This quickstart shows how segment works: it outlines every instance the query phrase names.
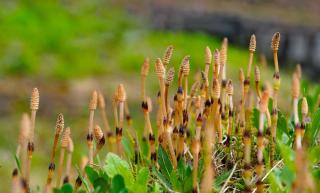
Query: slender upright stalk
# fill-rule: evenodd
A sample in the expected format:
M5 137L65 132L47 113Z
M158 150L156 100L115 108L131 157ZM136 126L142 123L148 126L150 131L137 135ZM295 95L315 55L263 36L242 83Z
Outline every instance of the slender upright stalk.
M27 166L26 163L28 158L27 153L27 147L29 139L30 133L30 119L28 114L27 113L23 113L21 118L19 135L18 144L19 144L17 148L16 153L17 157L20 158L21 162L21 177L24 178L25 178L26 170Z
M207 46L205 49L205 70L204 72L207 77L208 77L209 73L209 69L212 62L212 54L210 48Z
M168 98L169 88L173 81L175 72L174 68L173 67L169 69L166 74L165 87L165 102L166 110L168 113L170 106L170 105L168 101Z
M300 149L302 146L302 132L301 125L299 120L298 111L298 102L300 94L300 81L297 74L295 73L294 72L292 79L292 90L293 108L293 112L295 127L295 144L297 149Z
M119 119L118 124L116 128L116 136L117 148L117 152L119 156L122 156L122 140L124 121L124 107L126 99L126 92L124 87L123 84L119 84L117 88L117 94L119 105Z
M306 125L308 122L308 105L307 98L305 97L302 98L301 109L302 119L301 123L302 133L302 139L304 136Z
M106 108L106 104L105 99L102 93L100 91L98 94L98 104L100 109L101 115L101 116L105 130L105 131L107 134L112 133L111 130L109 122L107 117Z
M22 191L21 184L18 173L18 170L19 169L15 168L12 173L11 189L11 193L21 193Z
M68 144L67 149L67 156L66 165L65 176L63 181L64 185L65 183L69 183L70 181L71 170L72 162L72 156L74 149L74 145L71 137L69 136Z
M30 177L31 163L32 157L34 150L35 147L34 142L35 124L37 110L39 109L39 92L37 88L34 88L32 92L31 99L30 107L31 111L31 124L29 136L29 141L27 147L28 156L27 161L26 178L26 183L29 190L30 184Z
M276 136L277 125L278 117L278 94L280 86L280 77L278 59L278 53L280 41L280 33L278 32L273 35L272 40L271 46L273 53L274 62L275 70L273 77L273 103L271 117L272 122L271 129L271 133L272 139L270 153L270 165L273 166L274 156L275 152Z
M54 163L55 158L58 141L61 134L64 128L64 118L62 113L59 113L57 119L55 128L55 132L54 141L51 152L50 161L48 169L48 173L46 185L47 186L51 187L52 178L55 170L55 161Z
M263 94L259 103L260 118L259 119L259 127L257 137L257 163L256 167L257 179L256 185L257 187L257 193L263 193L264 191L264 185L262 180L264 171L263 155L264 143L264 138L263 134L265 117L266 111L267 113L268 105L269 94L268 90L265 90Z
M90 110L89 118L89 122L87 138L87 145L89 150L88 155L89 161L89 165L92 165L93 163L93 129L94 113L97 107L97 102L98 98L97 91L93 91L91 99L89 105L89 112Z
M71 132L69 127L67 127L63 133L61 141L61 147L59 160L58 169L56 185L57 188L60 188L61 183L61 179L63 170L63 165L65 153L67 147L68 147L70 135Z
M215 139L214 118L211 113L214 113L213 109L218 109L215 107L211 107L211 103L209 107L211 112L210 114L209 112L209 117L204 116L203 129L205 133L203 145L204 169L205 167L203 177L201 182L200 191L202 193L208 193L212 192L212 186L214 179L214 168L212 162L212 158L213 147L215 143L214 139ZM213 103L214 106L217 106L217 103Z

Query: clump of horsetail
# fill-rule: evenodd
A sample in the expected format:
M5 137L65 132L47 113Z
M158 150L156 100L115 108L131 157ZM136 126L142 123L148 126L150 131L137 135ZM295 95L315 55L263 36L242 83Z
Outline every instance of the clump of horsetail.
M264 191L264 185L262 181L264 170L263 156L264 142L264 138L263 134L264 130L264 125L266 114L268 107L269 91L267 88L263 93L259 102L259 109L260 113L259 118L259 127L257 135L257 163L256 168L257 180L256 184L257 188L257 193L263 193Z
M28 188L30 185L30 179L31 161L35 146L34 143L35 124L37 110L39 109L39 92L37 88L34 88L31 95L30 107L31 113L31 124L29 136L29 139L27 147L28 156L27 159L27 167L25 177L26 175L26 182Z
M57 188L60 188L62 175L63 170L63 166L65 154L65 152L68 146L69 142L69 140L71 132L70 127L67 127L64 131L61 140L61 146L59 159L58 168L57 178L56 185Z
M89 151L88 156L89 160L88 164L91 165L93 164L93 127L94 117L94 113L97 107L98 97L97 91L93 91L89 104L89 122L87 138L87 144Z
M273 77L273 98L271 118L271 133L272 139L271 143L270 156L270 165L273 166L274 157L275 151L276 137L276 133L278 117L278 94L280 86L280 76L278 60L278 53L280 41L280 34L281 33L277 32L273 35L272 39L271 46L273 53L273 55L275 70Z
M74 146L73 141L71 137L72 136L69 136L67 150L67 156L66 165L65 176L63 180L63 183L68 183L70 180L71 171L72 161L72 155L74 150Z
M52 179L55 169L55 161L54 163L55 158L58 141L61 134L64 128L64 118L62 113L59 113L57 117L55 129L54 141L51 152L50 161L48 169L47 183L46 186L50 188L51 186Z

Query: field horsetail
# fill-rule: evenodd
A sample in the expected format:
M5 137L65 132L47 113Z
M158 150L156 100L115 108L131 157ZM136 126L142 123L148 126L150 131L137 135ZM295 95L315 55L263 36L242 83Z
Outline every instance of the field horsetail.
M279 109L278 101L281 92L278 53L280 46L280 33L276 32L271 39L271 51L273 56L274 70L273 77L269 77L265 81L265 66L255 64L254 56L257 50L257 40L255 35L250 36L248 49L249 57L246 68L240 69L238 78L232 79L226 72L234 67L229 63L231 55L228 50L232 49L225 37L221 44L221 48L211 50L208 45L204 49L202 69L197 73L192 72L196 65L190 52L181 59L180 66L174 67L175 58L172 45L168 46L162 58L151 59L147 57L141 61L140 81L138 86L140 106L131 113L141 113L141 124L133 123L129 109L128 100L136 87L119 83L110 99L112 107L107 106L108 96L99 91L93 91L86 111L89 118L87 130L79 132L80 128L65 127L65 118L62 113L58 113L53 138L53 144L50 152L47 178L41 191L45 193L73 193L132 192L190 192L194 193L229 192L281 192L316 193L320 188L314 176L319 174L319 159L315 157L319 147L320 111L317 107L319 99L319 92L313 97L303 88L302 66L298 64L290 82L292 105L289 109L291 118ZM20 128L16 153L17 163L12 173L11 193L40 192L31 186L31 161L34 154L38 132L35 125L37 112L39 108L39 91L35 87L32 92L30 105L31 115L23 114ZM88 149L81 153L79 143L85 142L71 136L71 128L73 133L83 133ZM149 90L150 78L157 79L157 87ZM100 111L101 119L94 119L96 110ZM75 161L79 156L83 156L81 164ZM107 117L113 113L113 119ZM151 91L159 91L152 95ZM55 155L59 151L59 158ZM282 178L289 178L283 182ZM192 81L193 74L196 80ZM287 80L284 74L283 80Z

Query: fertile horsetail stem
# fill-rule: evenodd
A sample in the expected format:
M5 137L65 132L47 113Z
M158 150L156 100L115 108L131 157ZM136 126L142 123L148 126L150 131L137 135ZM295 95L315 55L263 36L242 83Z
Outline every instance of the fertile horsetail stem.
M255 88L257 97L260 101L261 96L260 87L260 83L261 79L260 70L258 66L255 66L254 74L255 76Z
M97 154L102 148L105 144L105 137L103 132L99 125L96 125L94 128L94 135L96 142L96 150L94 154L94 158Z
M262 181L264 169L263 157L264 141L263 131L264 129L264 122L266 113L268 109L268 104L269 94L268 90L265 90L262 95L261 99L259 103L260 118L259 119L259 127L257 137L257 163L256 167L257 179L258 177L256 184L258 193L263 193L264 191L264 185Z
M220 53L218 49L217 48L214 52L214 60L213 73L213 77L214 79L218 79L220 68Z
M212 62L212 54L210 48L207 46L205 49L205 74L208 76L210 66Z
M60 136L64 128L64 118L62 113L59 113L57 117L56 123L55 130L54 142L52 147L50 161L49 165L48 170L47 182L46 187L51 187L52 178L55 170L55 161L54 163L56 152L57 146L59 139Z
M98 97L97 91L93 91L90 102L89 103L89 112L90 110L89 118L89 122L87 138L87 144L89 151L88 155L89 159L89 163L90 165L93 164L93 129L94 113L97 107Z
M118 124L116 128L116 135L117 149L118 155L122 156L122 137L123 133L124 117L124 107L127 95L126 94L125 88L124 88L123 84L119 84L116 91L117 93L117 100L119 103L119 119Z
M278 60L278 53L280 41L280 33L278 32L273 35L272 39L271 46L273 53L274 63L275 67L275 71L273 77L273 103L271 117L272 122L271 127L271 135L272 137L270 155L270 164L272 167L275 152L276 136L277 127L278 115L278 94L280 86L280 76Z
M74 145L71 137L69 136L68 144L67 149L67 156L66 165L65 176L63 182L64 184L69 182L70 180L71 171L72 161L72 156L74 149Z
M163 64L165 68L169 65L170 61L172 56L173 50L174 49L172 45L168 46L164 54L163 59Z
M31 95L30 107L31 113L31 124L29 136L29 139L27 147L28 153L26 174L26 183L29 188L30 179L31 161L35 146L34 143L35 124L37 110L39 109L39 92L37 88L34 88Z
M302 120L301 123L302 133L302 137L304 136L306 125L308 121L308 105L307 98L305 97L302 98L301 107Z
M145 96L146 98L145 91L145 84L146 78L149 73L149 58L146 58L145 57L144 62L141 68L141 89L140 87L141 91L141 97L144 102L145 100Z
M246 78L250 77L252 63L253 61L253 57L254 53L256 50L256 38L254 34L252 35L251 36L249 46L249 60L247 70Z
M221 72L222 70L221 74L221 78L224 82L226 79L226 70L227 60L228 44L228 39L226 38L224 38L221 46L220 54L220 58Z
M16 152L16 156L20 158L21 162L21 176L24 177L25 177L27 167L26 163L28 158L27 157L27 147L30 134L30 119L27 113L23 113L21 118L19 135L18 142L18 146Z
M170 106L170 104L168 102L168 97L169 87L172 83L174 78L175 71L173 67L172 67L167 71L166 75L165 84L165 101L166 111L168 111Z
M106 108L106 104L105 99L102 93L100 91L98 94L98 104L101 112L101 116L105 130L108 135L111 131L109 122L107 117Z
M59 188L61 183L61 179L63 170L63 165L66 148L68 147L68 145L71 131L69 127L67 127L63 133L61 141L61 147L59 160L58 169L57 179L56 183L56 187Z
M299 119L298 110L298 102L300 94L300 81L297 74L295 72L292 77L292 90L293 108L294 117L295 129L295 134L296 136L295 140L296 148L298 149L302 147L302 131Z

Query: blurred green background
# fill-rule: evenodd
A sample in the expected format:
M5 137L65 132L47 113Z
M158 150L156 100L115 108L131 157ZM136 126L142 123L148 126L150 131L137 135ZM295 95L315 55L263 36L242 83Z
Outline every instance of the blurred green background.
M48 156L52 143L56 116L58 112L64 113L66 126L71 126L72 136L76 142L74 157L74 164L78 163L80 157L86 153L85 135L87 127L88 111L87 107L91 93L95 88L100 90L106 95L109 120L113 123L110 100L117 84L123 83L127 89L129 105L134 121L134 126L137 130L141 130L141 121L143 117L140 110L139 87L141 65L145 57L149 57L151 68L147 84L147 94L154 99L158 90L158 82L153 72L155 59L162 56L168 45L174 45L174 52L171 64L177 69L184 55L191 55L192 80L204 66L204 50L207 45L212 49L220 47L222 38L200 32L168 31L156 30L147 18L128 10L123 2L94 0L88 1L83 0L73 1L44 1L30 0L28 1L0 1L0 103L1 104L0 117L0 192L8 192L10 181L11 171L15 167L14 156L19 127L20 117L23 112L29 112L29 97L33 87L38 87L40 94L40 109L38 113L36 128L36 145L32 168L32 186L38 185L43 186L45 182L43 177L47 175ZM237 83L239 67L246 68L248 57L247 49L230 44L229 47L227 73ZM291 82L289 73L282 73L283 88L281 92L280 107L285 107L289 105L290 97L287 83ZM271 82L273 68L271 64L263 68L263 79ZM95 122L101 124L99 113ZM259 52L254 63L259 64ZM173 87L170 92L174 92L177 88ZM153 122L156 114L153 113Z

